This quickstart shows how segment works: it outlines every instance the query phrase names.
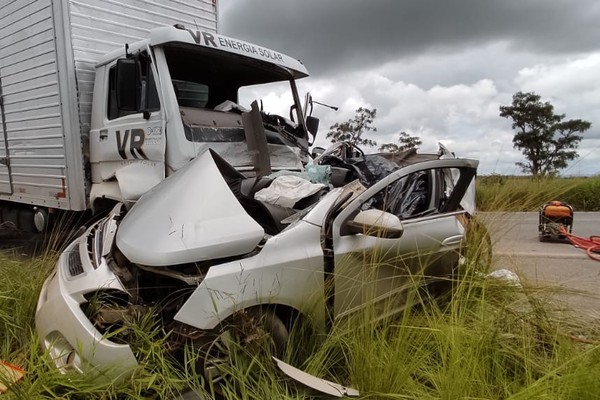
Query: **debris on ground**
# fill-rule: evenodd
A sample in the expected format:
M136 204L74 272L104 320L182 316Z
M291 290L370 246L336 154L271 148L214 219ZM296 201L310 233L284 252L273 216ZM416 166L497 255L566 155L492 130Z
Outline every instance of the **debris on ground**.
M12 385L24 377L25 373L22 369L16 366L0 360L0 394L5 393L9 388Z
M492 272L486 275L486 277L503 280L509 283L518 288L522 288L522 284L519 276L515 273L507 269L499 269Z
M280 360L275 357L272 357L281 371L289 377L302 384L314 390L337 398L350 397L359 397L360 395L359 391L353 388L340 385L311 375Z

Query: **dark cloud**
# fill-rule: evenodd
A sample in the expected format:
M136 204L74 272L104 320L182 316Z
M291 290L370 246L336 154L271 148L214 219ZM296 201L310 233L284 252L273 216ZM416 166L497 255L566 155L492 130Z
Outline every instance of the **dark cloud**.
M595 140L599 140L600 138L600 130L592 126L592 129L588 131L587 131L582 135L584 139L590 140L594 139ZM600 143L596 143L597 145L600 144Z
M347 69L368 68L393 60L431 53L443 53L448 54L489 43L505 42L516 52L554 54L583 52L596 47L600 41L600 3L590 0L573 1L569 0L501 0L497 1L471 0L438 1L434 0L381 0L377 1L355 0L286 0L265 0L255 2L239 1L221 6L221 32L226 34L262 44L300 58L314 74L330 74ZM453 68L449 64L443 68Z
M592 122L592 129L584 134L580 147L581 157L568 173L597 174L600 158L600 49L600 2L589 0L445 0L262 0L258 2L238 0L230 2L220 1L220 29L222 33L267 46L301 59L311 72L312 78L300 81L299 88L302 93L310 91L315 99L338 106L338 112L323 108L315 108L315 115L321 119L321 132L317 138L317 145L327 145L325 138L327 127L352 117L355 109L361 106L378 109L376 141L393 141L402 130L421 137L425 151L435 151L436 142L443 141L461 156L480 158L480 173L519 173L514 163L524 158L512 145L513 132L508 121L499 117L498 105L509 104L515 91L534 91L555 105L557 112L564 113L570 118L582 118ZM290 102L266 90L254 93L255 98L268 99L285 114Z

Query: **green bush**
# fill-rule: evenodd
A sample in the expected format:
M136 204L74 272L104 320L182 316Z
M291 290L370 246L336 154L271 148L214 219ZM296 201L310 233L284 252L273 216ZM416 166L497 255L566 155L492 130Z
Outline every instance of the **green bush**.
M600 211L600 176L597 177L584 179L585 178L579 178L580 183L568 190L563 197L564 201L572 205L575 210L584 211Z

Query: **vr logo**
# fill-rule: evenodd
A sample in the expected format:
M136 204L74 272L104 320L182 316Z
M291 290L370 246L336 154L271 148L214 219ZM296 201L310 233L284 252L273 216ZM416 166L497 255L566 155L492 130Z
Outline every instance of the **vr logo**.
M124 159L128 159L126 149L127 142L129 139L129 151L132 157L136 159L142 158L147 160L148 158L143 151L142 146L145 140L145 132L143 129L135 128L137 129L125 130L123 138L121 135L121 131L117 130L116 132L117 146L119 155Z

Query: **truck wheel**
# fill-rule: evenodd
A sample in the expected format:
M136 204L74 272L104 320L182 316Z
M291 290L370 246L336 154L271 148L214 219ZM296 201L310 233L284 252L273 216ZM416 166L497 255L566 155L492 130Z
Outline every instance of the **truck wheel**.
M236 375L235 371L242 370L244 376L253 368L260 368L260 365L272 365L271 355L281 359L284 355L289 335L287 328L273 310L257 307L238 312L220 326L216 333L207 339L201 349L201 357L196 361L202 365L197 365L196 370L203 375L209 391L216 395L223 395L225 386L230 390L237 390L236 385L240 385L232 378L239 378L241 374Z
M47 210L43 208L34 207L33 210L34 210L33 219L33 223L37 232L42 233L46 231L48 226L49 216Z

